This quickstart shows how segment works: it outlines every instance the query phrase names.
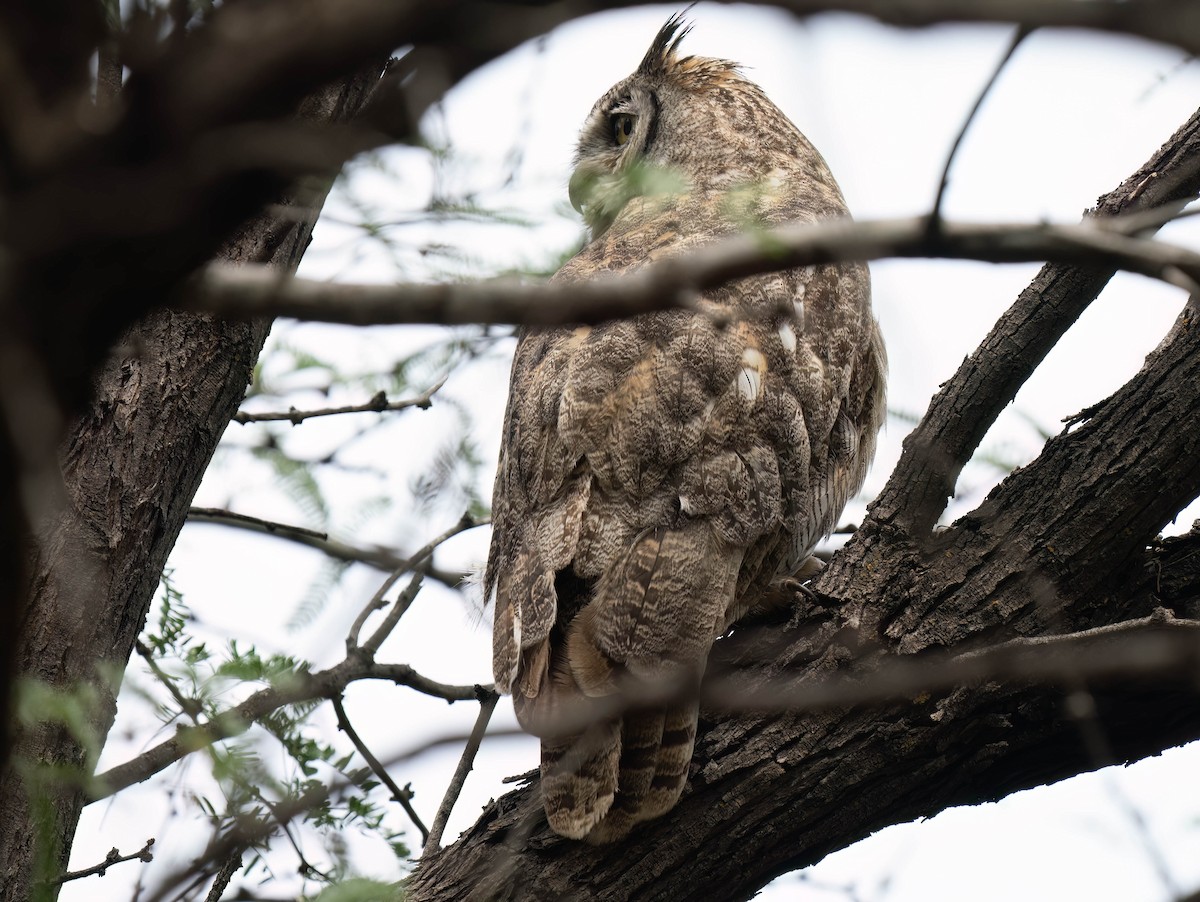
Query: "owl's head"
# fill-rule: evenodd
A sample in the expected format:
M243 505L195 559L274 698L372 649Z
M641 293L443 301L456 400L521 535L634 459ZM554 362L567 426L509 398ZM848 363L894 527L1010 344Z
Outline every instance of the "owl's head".
M632 198L652 196L667 197L692 192L727 192L740 187L786 191L797 181L834 186L821 156L757 85L743 77L733 61L678 55L678 47L691 29L677 13L662 26L635 72L615 85L593 106L580 135L570 187L571 202L584 216L595 238L607 230Z

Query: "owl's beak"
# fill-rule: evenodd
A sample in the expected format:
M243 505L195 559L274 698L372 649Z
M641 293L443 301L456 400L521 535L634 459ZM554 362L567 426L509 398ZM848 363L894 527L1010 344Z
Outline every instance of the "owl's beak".
M594 175L583 167L579 167L572 173L568 187L568 194L571 205L578 212L582 214L584 205L587 201L590 187L594 182Z
M613 197L612 186L606 182L613 176L607 176L603 170L593 165L580 164L572 174L568 186L568 195L573 208L582 215L585 223L590 227L592 239L600 236L611 224L617 211L609 212L608 207Z

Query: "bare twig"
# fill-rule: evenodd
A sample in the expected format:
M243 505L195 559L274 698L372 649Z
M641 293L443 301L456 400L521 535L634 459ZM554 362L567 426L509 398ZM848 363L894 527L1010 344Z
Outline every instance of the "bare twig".
M112 848L102 863L77 871L67 872L54 879L53 884L58 885L93 875L104 876L108 868L116 864L137 859L149 864L153 859L152 847L155 843L155 838L149 838L141 849L136 852L123 856L116 847Z
M465 512L457 523L432 540L399 565L384 582L357 616L348 633L346 643L348 654L359 647L358 641L362 628L370 614L384 606L384 596L399 579L429 557L441 544L462 532L490 522L489 520L477 520ZM395 606L393 612L362 647L372 653L377 650L403 613L401 609L397 615ZM416 580L418 589L420 580Z
M950 172L962 141L991 90L1018 47L1031 31L1027 27L1018 27L1005 52L977 97L972 107L965 118L952 144L943 168L937 191L928 221L928 227L931 233L935 233L940 229L942 203L949 181Z
M289 538L311 540L324 543L330 542L328 534L318 530L273 521L224 509L192 507L188 513L189 520L194 522L211 523L232 526L270 535L277 535Z
M1136 235L1155 230L1173 221L1200 215L1200 206L1189 207L1190 199L1184 199L1174 203L1169 203L1140 212L1130 213L1107 219L1095 220L1099 225L1118 228L1123 234Z
M242 867L243 849L233 849L218 872L206 897L206 902L220 902L221 897L233 876Z
M441 683L425 677L406 664L376 664L369 665L365 675L356 679L368 678L389 681L415 690L422 693L451 703L470 700L476 696L478 685L456 685ZM490 683L486 688L491 688Z
M428 840L429 832L411 804L412 792L409 788L401 788L392 778L385 767L366 745L353 727L345 711L341 695L337 695L330 699L336 714L338 726L346 734L375 774L392 793L392 798L401 805L421 834L423 844Z
M241 424L262 422L285 421L298 425L310 418L345 414L349 413L399 411L411 408L428 409L431 405L433 397L446 381L444 377L418 396L397 401L389 401L384 391L379 391L367 402L363 404L300 411L293 407L286 412L270 412L256 413L240 411L233 417L234 421Z
M495 691L487 690L480 687L480 709L475 723L465 745L457 767L437 812L432 826L425 840L422 855L429 855L440 849L441 839L454 806L461 793L467 777L473 767L473 763L491 717L500 697Z
M379 546L358 546L330 537L326 532L264 519L223 509L192 507L188 514L189 522L214 524L237 528L286 540L321 551L333 558L353 563L360 563L391 572L405 566L411 558L395 550ZM467 572L442 569L434 566L430 557L412 567L450 588L458 588L467 576Z
M1123 234L1120 222L1097 217L1078 224L989 224L942 222L935 236L930 236L928 216L904 219L865 221L836 220L786 225L757 235L735 235L633 272L569 285L521 284L506 281L460 284L353 285L280 277L276 271L261 267L210 266L194 284L187 304L192 308L242 318L277 316L357 325L415 323L514 323L541 325L596 322L674 307L693 307L695 294L731 280L765 272L839 261L926 257L1003 262L1049 261L1115 267L1155 278L1192 292L1200 281L1200 253L1163 242Z
M423 580L423 574L416 571L403 591L399 594L381 625L361 647L361 651L372 657L378 650L381 644L394 629L400 619L407 611L415 599L420 590ZM382 607L383 603L381 599L374 607Z

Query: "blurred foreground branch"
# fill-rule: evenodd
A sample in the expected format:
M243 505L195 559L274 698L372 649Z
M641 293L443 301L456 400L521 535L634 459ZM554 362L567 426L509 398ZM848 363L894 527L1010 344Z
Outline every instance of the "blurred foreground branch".
M804 223L727 238L673 259L664 260L629 274L569 286L504 282L386 285L333 283L287 277L264 267L209 267L188 292L186 307L232 317L286 316L306 320L357 325L416 323L453 324L475 323L545 325L592 323L668 308L705 309L697 294L730 281L759 273L839 261L908 257L934 257L1003 263L1041 261L1119 268L1158 279L1193 293L1200 292L1200 252L1125 233L1129 225L1120 217L1086 219L1083 224L986 225L948 222L918 217L895 220ZM1139 218L1132 222L1141 230L1146 220Z

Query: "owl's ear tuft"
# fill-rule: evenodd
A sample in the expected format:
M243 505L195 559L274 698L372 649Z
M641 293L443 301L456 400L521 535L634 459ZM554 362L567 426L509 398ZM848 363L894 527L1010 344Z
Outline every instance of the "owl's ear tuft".
M681 43L691 30L692 25L685 20L684 15L695 4L691 4L682 12L673 14L666 22L656 36L637 70L637 74L645 76L664 75L672 58L676 53Z

